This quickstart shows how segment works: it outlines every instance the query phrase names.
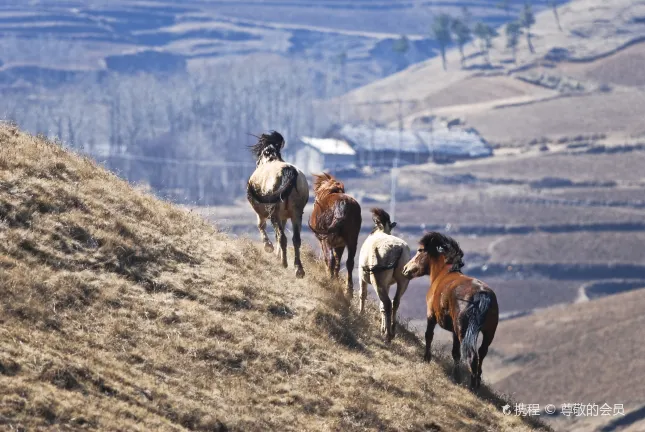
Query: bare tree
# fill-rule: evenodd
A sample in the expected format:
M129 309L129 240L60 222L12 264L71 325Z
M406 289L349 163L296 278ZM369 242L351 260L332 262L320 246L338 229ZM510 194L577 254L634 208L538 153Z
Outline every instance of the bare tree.
M450 27L452 20L450 16L446 14L441 14L435 18L432 27L432 31L436 40L439 45L442 59L443 69L445 70L447 69L446 60L446 49L448 45L452 42L452 37Z
M534 15L532 11L531 3L527 1L525 4L520 16L520 26L526 30L527 43L531 54L535 52L532 44L531 37L531 28L535 23L535 19Z
M558 7L559 3L558 0L549 0L549 4L552 8L555 20L559 30L563 32L563 29L560 23L558 11Z

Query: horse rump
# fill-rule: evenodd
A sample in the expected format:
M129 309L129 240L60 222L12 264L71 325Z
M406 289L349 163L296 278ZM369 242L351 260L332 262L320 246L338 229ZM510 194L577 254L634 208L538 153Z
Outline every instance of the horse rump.
M346 217L345 213L346 202L342 200L334 202L334 206L330 211L322 212L320 216L316 220L317 229L311 223L311 218L308 222L308 225L311 230L319 239L323 239L333 235L339 234L344 224Z
M282 167L281 174L282 182L278 190L271 194L265 195L261 195L257 193L250 181L247 184L247 199L250 201L255 201L261 204L275 204L282 201L290 195L292 191L297 185L298 171L294 166L288 165Z
M384 263L379 263L372 266L363 266L362 271L367 274L372 274L383 271L391 270L397 267L398 264L403 253L403 248L399 247L396 250L395 255L392 260Z

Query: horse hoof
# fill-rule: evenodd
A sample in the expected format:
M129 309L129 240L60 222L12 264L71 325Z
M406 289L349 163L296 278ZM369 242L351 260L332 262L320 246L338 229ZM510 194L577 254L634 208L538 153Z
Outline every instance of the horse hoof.
M424 356L424 361L427 362L431 362L432 356L428 354L427 354L425 355Z
M264 248L265 252L270 253L272 253L274 250L274 248L272 244L268 243L267 242L264 246Z
M304 278L305 274L304 270L300 267L298 267L295 274L296 276L296 278L300 279Z
M289 267L288 266L287 262L282 262L282 266L285 268Z

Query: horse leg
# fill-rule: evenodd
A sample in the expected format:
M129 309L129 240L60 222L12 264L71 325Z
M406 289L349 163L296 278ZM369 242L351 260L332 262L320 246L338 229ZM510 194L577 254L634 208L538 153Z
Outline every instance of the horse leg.
M452 359L453 357L453 368L452 375L453 373L453 378L456 382L460 382L460 369L459 369L461 357L460 344L458 333L455 331L453 334Z
M407 288L409 281L405 279L401 281L397 281L397 287L395 296L393 302L391 324L391 330L393 339L395 335L396 323L397 323L396 318L401 298L405 292Z
M276 217L272 217L272 222L275 232L276 238L276 242L279 243L280 247L277 253L278 257L281 258L283 268L288 268L286 249L287 247L287 238L284 232L284 224L281 220Z
M361 291L360 300L360 313L362 314L364 311L364 309L367 297L367 292L368 282L361 277L360 286Z
M437 321L433 314L427 317L427 326L425 334L425 339L426 345L425 350L424 361L428 362L431 361L432 356L431 353L431 346L433 339L434 333L434 329L437 323Z
M259 215L257 215L257 226L260 232L262 240L264 244L264 248L267 253L272 253L274 250L273 244L271 242L266 232L266 218Z
M392 303L389 297L389 287L387 283L383 283L377 279L377 293L381 303L381 307L382 323L381 332L386 334L386 342L390 342L392 340L393 336L391 329L391 325Z
M334 279L334 272L336 265L336 258L335 254L334 249L329 247L329 245L327 245L326 250L326 254L327 254L329 258L329 262L328 267L330 274L330 278Z
M321 250L322 258L324 261L326 267L329 268L330 259L329 257L329 253L325 242L319 239L318 239L320 246Z
M292 239L294 247L294 265L296 268L296 278L303 278L305 274L302 264L300 255L301 241L302 215L302 213L292 218L293 235Z
M494 337L494 332L483 331L483 338L481 347L479 349L479 364L477 378L476 383L476 389L481 385L481 381L482 369L483 361L488 352L488 348L492 342Z
M334 261L333 277L338 278L339 278L340 264L341 264L342 256L344 252L344 247L338 247L333 249L333 253L335 262Z
M347 294L350 299L353 297L353 275L354 263L356 251L356 245L348 246L348 255L346 263L347 273L348 273L347 278Z

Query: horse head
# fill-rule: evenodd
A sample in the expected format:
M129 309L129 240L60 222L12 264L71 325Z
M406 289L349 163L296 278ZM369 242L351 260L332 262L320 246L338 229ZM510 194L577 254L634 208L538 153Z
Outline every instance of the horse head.
M251 151L256 159L256 165L258 166L265 163L275 161L283 161L281 154L281 151L285 144L283 136L276 131L271 131L271 134L263 134L258 138L258 142L254 145L250 147Z
M382 231L387 234L391 234L392 229L396 227L397 223L391 221L390 216L384 209L380 208L372 208L371 210L374 227L372 233L378 231Z
M461 268L465 265L463 261L463 252L458 243L450 237L437 232L428 232L423 236L419 242L419 247L415 256L405 266L403 272L405 276L411 279L429 274L432 263L443 256L445 264L451 264L450 272L461 272Z

